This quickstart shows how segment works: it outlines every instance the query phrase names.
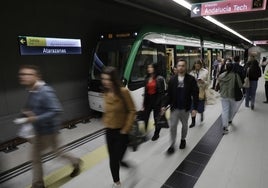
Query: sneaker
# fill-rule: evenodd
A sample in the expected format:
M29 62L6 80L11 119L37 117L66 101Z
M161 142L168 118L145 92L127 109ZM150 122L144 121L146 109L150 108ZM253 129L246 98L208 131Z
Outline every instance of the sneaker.
M154 134L152 138L151 139L152 141L156 141L159 137L159 134Z
M186 140L184 139L182 139L180 145L179 149L180 147L180 149L184 149L186 145Z
M167 151L167 155L168 153L169 155L174 153L175 149L174 151L174 146L170 146Z
M229 131L227 127L224 127L223 130L223 135L225 135L229 133Z
M263 103L268 103L268 101L264 101Z
M77 163L73 165L73 170L71 174L70 173L70 177L74 177L78 175L79 174L81 169L80 168L82 161L80 158Z
M44 183L43 181L39 181L37 182L36 182L32 184L32 188L45 188Z
M117 184L118 183L113 183L113 184L112 188L122 188L121 183Z
M127 168L130 168L131 167L127 162L123 161L121 161L120 164L120 166Z

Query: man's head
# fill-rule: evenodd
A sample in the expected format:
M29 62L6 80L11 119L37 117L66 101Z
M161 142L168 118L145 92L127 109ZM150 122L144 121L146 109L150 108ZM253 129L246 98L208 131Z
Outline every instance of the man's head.
M20 84L29 87L33 87L36 82L37 81L41 79L41 76L40 71L38 67L34 65L22 65L19 70L19 80Z
M182 59L179 59L176 66L177 72L179 74L185 74L187 69L186 66L187 68L187 64L186 60Z

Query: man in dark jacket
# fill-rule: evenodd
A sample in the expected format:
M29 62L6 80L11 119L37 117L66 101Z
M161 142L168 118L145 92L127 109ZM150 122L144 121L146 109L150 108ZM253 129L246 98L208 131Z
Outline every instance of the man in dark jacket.
M63 153L58 149L58 131L60 127L60 122L59 115L62 111L62 108L58 99L55 94L54 90L43 81L41 79L41 75L38 67L31 65L23 65L19 71L19 80L20 84L24 86L29 90L29 94L28 99L22 113L26 118L26 123L32 123L34 128L35 136L32 141L33 145L32 155L33 169L33 173L32 188L41 188L45 187L43 179L43 173L41 156L43 151L48 148L52 148L56 155L59 155ZM72 177L77 175L79 173L81 160L69 155L65 154L60 156L70 160L74 168L70 176Z
M188 120L192 103L193 105L192 115L195 117L198 104L198 100L199 90L195 78L187 73L186 66L187 68L187 62L182 59L177 62L176 69L177 67L177 76L172 77L168 84L167 94L167 98L164 105L163 104L162 113L165 111L166 106L170 105L171 111L170 124L171 144L167 151L169 155L170 154L174 153L174 146L176 141L178 121L180 120L182 124L180 149L184 149L186 145L186 139L188 128Z

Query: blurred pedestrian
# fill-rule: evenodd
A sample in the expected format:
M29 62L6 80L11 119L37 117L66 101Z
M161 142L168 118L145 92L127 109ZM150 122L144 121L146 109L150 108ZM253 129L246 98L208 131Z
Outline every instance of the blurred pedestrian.
M267 69L264 76L265 82L265 91L266 101L262 102L264 103L268 103L268 71Z
M32 153L33 173L32 188L42 188L46 186L43 179L43 171L41 158L42 156L42 152L48 148L52 148L54 153L58 156L69 160L73 166L73 170L70 176L73 177L79 174L81 161L80 159L67 154L63 154L59 147L59 142L58 135L60 127L61 122L59 117L62 112L62 108L60 103L53 89L41 79L41 75L40 71L38 67L33 65L22 65L19 70L19 80L20 84L26 87L29 91L29 95L25 106L22 112L23 116L27 118L26 123L32 123L35 131L35 136L32 141L33 146Z
M258 80L260 76L261 78L261 70L259 66L259 64L257 60L253 60L248 63L248 68L246 69L248 78L249 78L250 84L249 88L246 88L246 92L245 105L247 107L249 107L249 100L250 102L250 106L253 111L255 107L255 102L256 92L258 84Z
M264 56L261 63L262 71L263 75L264 74L267 63L268 65L267 58L265 57Z
M104 90L104 108L103 121L107 129L106 132L106 138L109 156L110 169L112 174L113 180L114 181L113 188L117 188L121 187L121 183L119 175L120 165L126 167L130 167L123 159L125 153L127 148L128 142L128 134L134 122L136 114L135 106L130 94L127 88L122 87L116 68L108 66L109 67L105 67L101 75L101 79Z
M159 117L161 110L161 105L163 102L164 97L165 93L165 81L163 77L159 74L158 67L156 63L151 63L147 65L147 75L145 81L145 88L143 106L144 119L145 123L145 128L147 132L148 124L151 112L153 111L154 120L155 124L155 129L154 134L152 138L152 141L158 140L161 128L156 127L157 118Z

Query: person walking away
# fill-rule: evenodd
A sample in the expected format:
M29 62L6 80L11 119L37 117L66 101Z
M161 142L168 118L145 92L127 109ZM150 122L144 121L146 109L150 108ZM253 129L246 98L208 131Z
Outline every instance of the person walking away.
M268 65L267 58L265 57L264 56L261 63L262 71L263 75L264 74L267 63Z
M206 98L205 93L206 95L206 90L208 87L208 70L202 67L202 62L201 60L197 60L194 64L194 69L190 72L190 76L191 74L196 79L199 90L199 96L197 112L201 114L201 122L203 121L204 117L205 103ZM192 121L189 127L191 128L195 126L196 118L197 117L192 115L191 117Z
M231 63L227 63L226 66L226 71L219 75L218 81L219 81L220 86L221 90L220 91L222 107L222 114L221 114L223 130L223 134L228 134L229 132L228 128L228 124L231 123L233 118L235 114L236 104L234 90L236 80L237 81L239 88L242 88L242 83L240 77L235 73L233 69L234 65Z
M247 72L249 79L250 83L250 87L248 88L246 88L246 92L245 105L247 107L249 107L249 100L251 104L250 106L253 111L255 107L255 102L256 92L258 84L258 80L260 76L261 78L261 69L260 69L258 61L254 59L250 63L249 61L249 66Z
M180 149L184 149L186 146L186 139L188 128L188 120L190 112L192 105L192 115L195 116L198 104L198 97L199 93L197 83L194 77L187 73L187 64L186 60L180 59L177 63L176 68L177 66L177 76L172 77L168 84L167 95L166 99L164 102L162 109L162 113L164 113L167 106L170 105L171 112L170 121L170 128L171 144L167 151L168 155L174 153L177 134L177 128L179 120L180 120L182 124L181 135Z
M106 132L106 139L109 156L109 160L110 168L114 183L112 188L117 188L121 187L121 184L119 175L120 165L128 168L128 164L126 162L122 161L127 148L128 142L128 134L134 122L136 114L135 106L130 94L127 88L122 87L118 75L116 68L108 66L109 67L105 67L101 75L102 84L104 88L104 112L102 120L107 129Z
M154 121L156 126L156 123L157 119L160 114L161 110L161 105L164 98L165 92L165 81L163 77L159 74L158 67L156 63L151 63L147 65L147 75L145 81L145 91L143 105L143 110L146 132L148 128L148 124L151 112L153 111ZM158 139L161 128L157 128L155 125L155 128L154 134L152 138L152 142Z
M22 65L19 70L19 80L20 84L24 86L28 89L29 93L28 99L25 106L23 110L22 109L23 116L27 118L27 123L33 124L35 136L32 140L33 147L32 150L32 159L33 171L32 188L44 188L45 184L43 178L43 171L41 158L42 152L48 148L52 148L56 155L69 160L73 166L73 170L70 176L73 177L79 174L80 170L80 166L82 161L78 158L66 154L62 154L62 151L59 150L58 132L60 128L60 118L59 116L62 112L62 108L54 90L47 84L41 79L41 75L40 71L38 67L33 65Z
M268 103L268 71L267 69L264 76L265 82L265 89L266 101L262 102L264 103Z

